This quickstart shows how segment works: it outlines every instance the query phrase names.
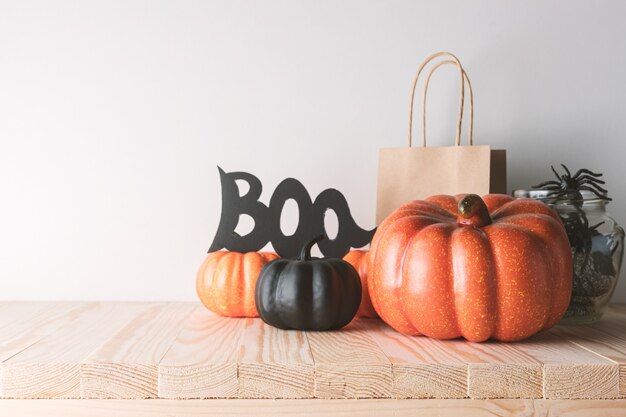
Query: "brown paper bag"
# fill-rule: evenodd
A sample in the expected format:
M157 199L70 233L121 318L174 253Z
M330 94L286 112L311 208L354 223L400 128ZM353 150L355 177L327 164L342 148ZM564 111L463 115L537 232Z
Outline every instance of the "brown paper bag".
M482 195L490 193L506 193L506 150L492 150L489 145L473 145L473 93L469 79L458 59L450 53L441 52L430 56L420 67L414 79L410 101L408 147L398 148L384 148L380 149L377 198L377 224L381 223L391 212L407 201L425 198L432 195L470 193ZM455 146L441 147L426 147L426 97L430 79L434 71L441 66L451 64L458 68L460 77L459 108L456 131ZM433 60L444 56L449 59L436 63L426 78L422 98L422 147L412 147L412 125L414 96L420 74L426 65ZM461 146L461 133L465 88L466 84L469 91L469 111L468 146Z

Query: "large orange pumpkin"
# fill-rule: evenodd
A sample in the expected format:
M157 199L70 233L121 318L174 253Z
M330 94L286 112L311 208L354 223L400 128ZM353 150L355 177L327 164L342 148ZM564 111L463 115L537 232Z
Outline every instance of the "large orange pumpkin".
M353 250L344 256L343 260L349 262L358 272L361 282L362 290L361 303L355 317L377 318L378 315L372 305L369 295L367 282L369 257L369 252L364 250Z
M269 252L254 252L244 253L224 251L217 251L208 254L198 271L196 279L196 291L202 303L210 310L220 315L232 317L259 317L255 304L255 285L261 269L267 262L278 258L277 254Z
M486 195L484 199L472 194L463 196L436 196L406 203L384 220L374 236L370 251L369 291L374 307L383 320L401 333L446 339L463 337L471 341L482 341L492 338L503 341L524 339L557 323L566 311L570 299L572 284L572 268L571 251L565 230L556 213L542 202L528 199L515 200L505 195Z

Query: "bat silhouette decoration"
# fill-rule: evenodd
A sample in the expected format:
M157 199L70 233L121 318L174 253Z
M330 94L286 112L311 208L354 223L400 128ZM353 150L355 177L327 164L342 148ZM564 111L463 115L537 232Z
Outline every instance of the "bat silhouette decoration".
M338 218L338 233L334 239L325 238L318 242L318 247L324 256L330 258L341 258L352 248L360 248L370 243L376 229L364 230L358 226L352 216L346 199L338 190L330 188L323 191L313 201L303 184L294 178L287 178L276 187L268 205L258 201L262 191L262 183L258 178L248 172L226 172L218 166L222 191L222 207L219 225L209 252L225 249L235 252L249 252L260 251L269 241L280 256L286 258L297 257L302 247L309 241L319 235L327 236L324 223L325 212L332 209ZM280 221L285 202L292 198L298 206L299 216L297 228L292 235L286 236L280 228ZM241 215L249 215L254 221L254 228L247 234L242 236L235 232ZM246 195L240 195L237 180L245 181L250 187Z

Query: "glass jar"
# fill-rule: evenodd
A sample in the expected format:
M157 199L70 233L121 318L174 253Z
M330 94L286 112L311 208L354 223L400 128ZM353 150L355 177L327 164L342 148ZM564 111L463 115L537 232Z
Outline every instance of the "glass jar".
M581 191L577 198L551 198L546 190L516 190L513 196L517 198L532 198L540 200L554 208L561 218L566 229L572 250L573 262L573 287L571 301L563 321L567 323L584 324L593 323L601 318L615 289L619 276L624 249L624 231L606 211L608 202L587 191Z

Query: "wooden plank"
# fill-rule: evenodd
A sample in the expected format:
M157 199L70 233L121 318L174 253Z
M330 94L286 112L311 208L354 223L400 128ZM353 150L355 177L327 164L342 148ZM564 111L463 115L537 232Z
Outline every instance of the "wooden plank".
M518 350L511 344L493 342L483 343L472 343L462 340L439 340L423 337L410 337L402 335L377 320L369 320L370 334L390 359L394 370L394 396L422 398L426 397L441 398L458 398L469 397L477 399L494 398L541 398L543 375L541 362Z
M618 335L626 335L626 314L620 312L619 310L611 309L604 314L603 318L599 321L588 326L603 330L604 331Z
M237 361L239 354L239 345L244 319L235 319L221 317L210 312L204 306L198 306L184 323L183 328L168 351L160 362L158 368L158 393L161 398L226 398L237 397Z
M550 331L561 336L573 343L615 362L619 365L619 396L622 398L626 397L626 331L623 324L624 318L618 315L607 315L603 320L595 324L585 326L569 325L559 325Z
M89 303L85 308L75 309L70 312L71 318L64 326L4 362L0 366L0 396L12 398L80 398L80 362L91 352L113 334L137 312L141 310L142 305L137 303Z
M497 342L473 343L460 340L448 340L443 342L446 349L452 350L469 363L468 391L470 397L476 399L499 398L543 398L543 366L539 361L516 348L514 344Z
M5 327L27 319L35 315L43 308L49 305L55 304L56 303L38 302L27 302L3 301L0 304L0 331L4 331Z
M537 400L461 400L457 399L443 400L415 400L373 399L349 400L291 399L277 400L259 399L237 400L179 400L151 399L139 401L129 400L0 400L0 415L27 417L107 417L118 415L144 417L229 417L252 416L259 417L314 416L361 417L365 416L388 417L488 417L533 416ZM612 417L624 415L622 407L626 407L626 400L606 401L564 401L538 402L538 407L545 411L541 416L553 415L579 417ZM547 414L553 410L565 411L563 414Z
M600 322L587 326L561 326L522 342L505 344L491 342L476 344L459 340L445 341L401 335L377 320L358 320L337 332L286 332L267 326L257 319L229 319L213 315L194 303L0 303L0 359L0 395L21 398L76 398L82 390L87 397L109 397L148 398L160 395L171 398L247 397L395 398L458 397L486 398L519 396L523 398L617 398L624 395L626 383L626 315L612 307ZM564 412L573 411L562 405Z
M536 400L534 405L535 411L533 415L549 417L555 416L562 417L622 417L626 416L626 400L618 399L620 400L547 400Z
M580 347L553 333L548 332L536 335L529 339L516 343L515 347L544 363L544 379L543 390L544 398L551 399L588 399L619 398L619 368L618 364Z
M246 319L240 351L239 364L239 381L238 398L314 398L314 380L315 368L306 333L299 331L284 331L265 324L261 319Z
M76 319L80 313L87 307L87 303L63 302L38 303L32 302L26 303L5 303L1 304L3 308L0 314L0 363L5 361L52 333L66 324Z
M264 400L185 400L148 399L140 401L132 400L13 400L0 400L0 415L27 417L107 417L114 415L130 415L140 417L223 417L238 417L244 415L252 415L260 417L315 416L361 417L365 416L388 417L504 417L517 416L522 417L537 416L582 417L615 417L626 416L626 400L523 400L519 399L483 400L454 399L442 400L425 399L421 400L394 400L390 399L366 400Z
M158 396L158 364L171 346L180 331L185 320L198 305L194 303L161 303L150 307L137 316L86 359L81 368L81 397L86 398L154 398Z
M322 332L306 332L315 365L315 398L391 398L393 383L392 364L377 345L360 325L359 320L355 320L347 326L338 331Z
M614 303L616 304L610 304L608 310L610 312L618 313L624 315L626 315L626 304L620 303L621 304Z
M394 330L380 320L363 320L362 324L372 338L391 362L393 373L393 387L391 396L395 398L464 398L468 396L468 364L459 358L453 351L446 348L445 344L437 340L423 337L412 337L406 336Z

